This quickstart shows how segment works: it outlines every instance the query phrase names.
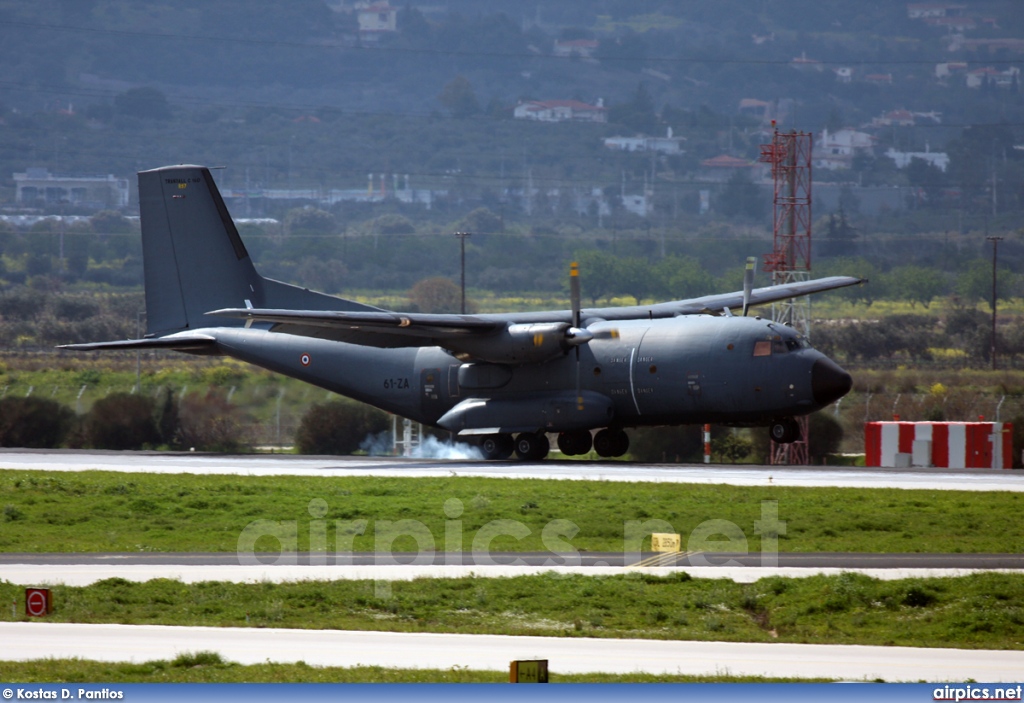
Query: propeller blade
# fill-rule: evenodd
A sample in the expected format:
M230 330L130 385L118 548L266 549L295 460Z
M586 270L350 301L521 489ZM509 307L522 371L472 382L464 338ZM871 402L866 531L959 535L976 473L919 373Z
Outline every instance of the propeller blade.
M577 407L581 412L584 408L583 399L580 389L580 345L588 342L594 337L589 333L580 329L581 317L581 298L578 262L570 262L570 293L572 313L572 328L570 332L570 341L575 346L576 362L576 385Z
M743 298L742 315L747 316L748 312L754 277L756 261L756 257L747 257L743 283Z
M570 263L570 292L572 311L572 324L574 328L579 328L581 320L581 299L579 275L579 266L577 262Z

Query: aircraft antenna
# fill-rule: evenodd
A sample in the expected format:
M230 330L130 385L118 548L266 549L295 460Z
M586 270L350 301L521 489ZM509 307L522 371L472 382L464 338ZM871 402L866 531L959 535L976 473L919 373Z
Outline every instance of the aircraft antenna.
M773 119L772 124L774 129L772 142L761 146L761 161L770 164L773 178L773 250L765 259L764 269L772 274L773 285L777 285L809 280L811 268L812 210L812 160L813 138L811 133L791 131L787 133L780 132ZM785 300L772 306L772 320L791 326L806 337L810 338L810 297L804 297ZM801 436L798 441L786 444L772 443L771 463L785 465L805 465L809 463L808 440L808 420L805 414L797 418Z

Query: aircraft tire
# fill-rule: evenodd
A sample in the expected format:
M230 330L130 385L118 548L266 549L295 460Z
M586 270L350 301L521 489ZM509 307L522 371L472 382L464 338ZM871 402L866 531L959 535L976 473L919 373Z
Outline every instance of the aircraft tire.
M507 459L512 455L514 448L514 443L511 435L505 434L485 435L480 442L479 447L486 460L502 460Z
M772 441L778 444L788 444L800 440L800 430L799 425L794 418L786 418L770 424L769 431L770 437Z
M607 428L598 432L593 439L593 446L598 455L604 458L609 458L622 456L628 451L629 445L629 439L627 434L623 430Z
M559 450L566 456L574 456L586 454L591 450L592 444L592 439L589 431L584 430L580 431L568 432L559 433L557 441Z
M550 444L545 434L541 433L520 433L515 440L515 452L520 459L526 461L538 461L544 459L550 450Z

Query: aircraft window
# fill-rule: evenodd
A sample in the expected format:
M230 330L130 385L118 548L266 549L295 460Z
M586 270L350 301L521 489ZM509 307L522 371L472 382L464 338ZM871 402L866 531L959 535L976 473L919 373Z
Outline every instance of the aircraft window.
M782 340L776 340L772 342L772 349L773 353L777 354L788 353L787 344Z
M786 345L789 351L795 351L803 347L800 342L804 340L790 339L786 341Z
M769 356L772 352L772 343L768 340L755 341L753 356L757 357L762 356Z

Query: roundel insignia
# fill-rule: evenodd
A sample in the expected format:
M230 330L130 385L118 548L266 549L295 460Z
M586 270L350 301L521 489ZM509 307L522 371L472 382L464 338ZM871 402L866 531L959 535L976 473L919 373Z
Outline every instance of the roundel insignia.
M311 362L311 356L307 353L303 353L300 358L300 362L302 366L309 366Z

